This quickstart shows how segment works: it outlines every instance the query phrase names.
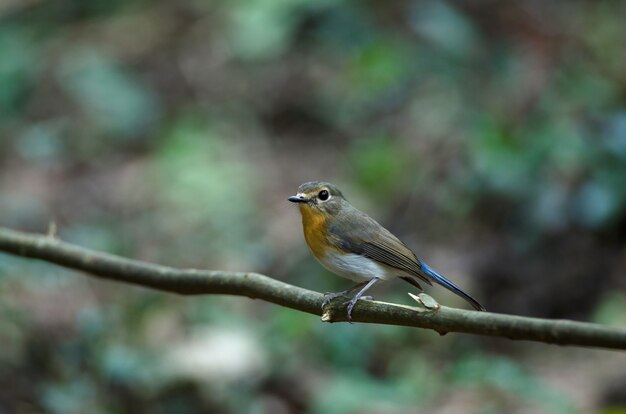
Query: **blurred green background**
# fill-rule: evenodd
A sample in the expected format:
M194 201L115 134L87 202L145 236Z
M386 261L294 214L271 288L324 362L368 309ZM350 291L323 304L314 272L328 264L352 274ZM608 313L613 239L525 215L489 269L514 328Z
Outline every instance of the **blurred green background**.
M0 226L43 233L53 221L61 239L85 246L171 266L256 271L320 292L345 289L351 283L328 273L311 258L302 239L298 210L286 201L301 182L323 178L340 186L351 202L386 225L432 266L462 286L492 311L552 318L570 318L626 327L626 2L622 1L306 1L302 0L204 1L0 0ZM43 263L0 255L0 413L457 413L626 413L626 363L623 353L560 347L394 327L321 323L316 317L245 298L176 296L125 285L99 281ZM394 281L373 292L380 299L410 304L406 284ZM445 305L467 305L437 286L427 291Z

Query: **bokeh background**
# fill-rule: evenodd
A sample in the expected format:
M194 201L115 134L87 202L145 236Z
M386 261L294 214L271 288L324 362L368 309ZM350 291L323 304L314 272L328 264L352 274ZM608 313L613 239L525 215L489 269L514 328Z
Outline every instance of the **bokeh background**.
M255 271L320 292L345 289L350 283L328 273L313 260L303 242L298 211L285 200L303 180L324 179L338 184L351 202L384 223L432 266L458 283L492 311L551 318L569 318L626 327L626 3L622 1L340 1L270 0L238 1L4 0L0 2L0 226L44 233L53 222L61 239L88 247L171 266ZM43 263L0 255L0 413L462 413L626 413L626 358L623 353L544 345L396 327L321 323L317 317L240 297L181 297L90 278ZM378 298L409 304L406 284L397 281L374 291ZM440 287L427 290L444 305L467 306Z

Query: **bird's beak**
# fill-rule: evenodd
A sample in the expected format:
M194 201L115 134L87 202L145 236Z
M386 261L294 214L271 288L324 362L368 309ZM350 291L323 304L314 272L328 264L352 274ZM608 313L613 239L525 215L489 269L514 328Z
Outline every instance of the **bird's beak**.
M306 203L308 200L301 194L297 194L299 195L290 196L288 199L288 201L295 203Z

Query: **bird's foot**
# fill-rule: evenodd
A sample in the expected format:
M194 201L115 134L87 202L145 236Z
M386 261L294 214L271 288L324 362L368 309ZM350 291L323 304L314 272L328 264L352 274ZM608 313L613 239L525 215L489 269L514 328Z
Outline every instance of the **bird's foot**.
M339 297L350 298L347 294L351 292L350 290L345 290L347 291L343 291L334 293L330 292L326 292L324 295L324 299L322 305L322 309L326 307L326 305L336 298Z
M347 305L347 317L349 323L352 319L351 314L352 316L352 311L358 300L373 300L373 296L355 296L354 298L349 301L345 302L344 305Z

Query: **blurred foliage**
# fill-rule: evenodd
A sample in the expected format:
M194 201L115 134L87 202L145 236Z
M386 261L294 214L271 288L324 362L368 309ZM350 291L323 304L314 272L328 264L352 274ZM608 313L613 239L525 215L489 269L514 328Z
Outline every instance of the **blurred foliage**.
M334 2L293 0L199 1L7 0L0 3L0 225L41 232L54 222L62 239L101 250L174 266L259 271L317 291L344 289L348 282L329 275L309 256L302 239L297 211L284 200L303 181L322 178L339 184L349 200L387 225L432 265L462 285L492 311L589 320L626 327L626 55L624 51L626 3L622 1L491 2L483 1ZM525 344L383 326L324 325L315 317L241 298L213 297L181 298L128 286L91 280L50 265L0 255L0 413L248 412L253 413L382 413L445 412L626 413L622 355ZM385 300L406 303L405 288L392 283L377 294ZM463 306L453 297L434 287L432 294L442 303Z

